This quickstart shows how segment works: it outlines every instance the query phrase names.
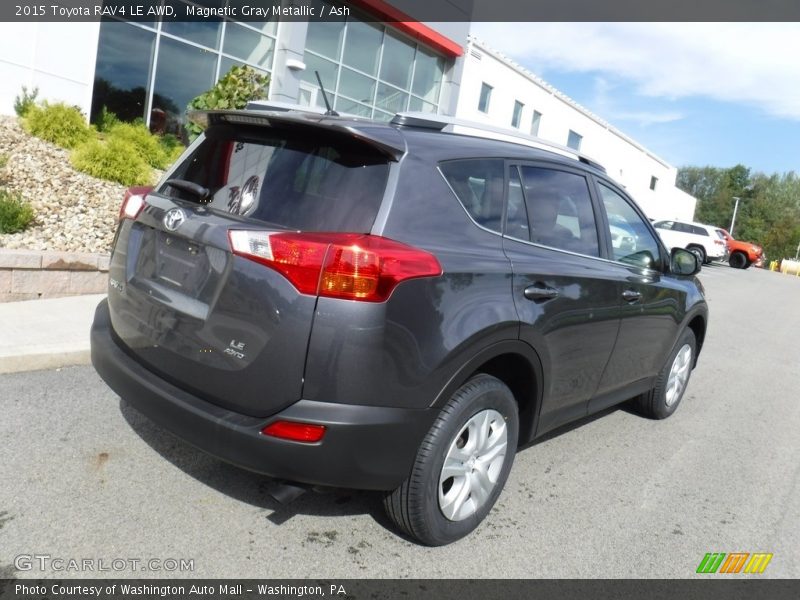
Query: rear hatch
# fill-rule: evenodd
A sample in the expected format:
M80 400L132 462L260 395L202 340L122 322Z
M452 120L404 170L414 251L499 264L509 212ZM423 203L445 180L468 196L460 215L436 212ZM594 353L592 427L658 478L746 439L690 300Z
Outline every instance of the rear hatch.
M251 416L268 416L301 398L305 358L317 297L277 270L231 250L237 232L248 232L244 244L256 244L290 232L370 232L386 189L390 158L376 146L334 130L278 121L268 126L215 124L208 129L203 139L157 189L145 196L141 211L137 200L122 207L128 213L120 223L111 260L109 298L113 333L119 346L146 367L177 386L218 405ZM290 242L283 251L293 251Z

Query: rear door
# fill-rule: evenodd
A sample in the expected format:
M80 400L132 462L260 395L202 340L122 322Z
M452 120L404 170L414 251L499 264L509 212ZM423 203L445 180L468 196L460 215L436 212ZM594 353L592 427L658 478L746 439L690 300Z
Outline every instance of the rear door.
M539 433L586 414L587 403L599 384L617 337L621 302L615 270L608 261L602 259L596 216L586 174L560 165L521 163L509 165L509 177L504 249L513 266L513 295L521 323L520 337L539 352L546 376L544 383L544 398L540 413Z
M257 248L274 233L292 231L369 233L382 200L389 169L387 159L365 143L314 127L233 127L221 125L211 127L200 144L157 189L146 197L146 206L135 219L122 219L110 267L109 302L114 333L122 349L168 381L215 404L252 416L268 416L301 398L307 345L317 299L315 293L302 293L278 270L231 252L231 230L258 233L241 242Z

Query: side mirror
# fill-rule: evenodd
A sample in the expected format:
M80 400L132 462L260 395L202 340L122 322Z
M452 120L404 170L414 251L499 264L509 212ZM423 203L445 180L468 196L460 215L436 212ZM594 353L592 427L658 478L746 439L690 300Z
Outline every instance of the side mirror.
M672 274L690 276L700 272L701 266L695 255L691 252L682 248L675 248L671 251L670 260L670 269Z

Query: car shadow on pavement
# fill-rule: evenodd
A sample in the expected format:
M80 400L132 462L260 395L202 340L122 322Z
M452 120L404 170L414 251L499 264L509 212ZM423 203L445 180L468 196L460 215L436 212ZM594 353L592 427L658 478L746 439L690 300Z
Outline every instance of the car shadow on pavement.
M271 495L281 489L281 481L234 466L207 454L157 426L121 398L119 406L122 415L136 434L156 452L174 466L201 483L233 499L250 505L269 513L266 518L278 526L298 514L331 517L368 514L382 527L394 531L383 510L380 492L375 492L329 488L308 487L306 492L284 505Z

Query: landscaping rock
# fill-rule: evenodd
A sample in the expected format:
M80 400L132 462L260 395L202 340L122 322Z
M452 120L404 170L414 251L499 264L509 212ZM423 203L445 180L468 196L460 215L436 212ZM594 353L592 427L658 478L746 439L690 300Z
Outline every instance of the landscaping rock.
M119 209L125 189L122 185L93 178L72 168L69 161L69 152L52 144L31 136L22 130L16 117L0 117L0 155L8 156L8 163L0 172L0 186L19 193L31 204L36 214L34 224L25 231L14 234L0 234L0 248L77 252L108 253L110 249L116 227Z

